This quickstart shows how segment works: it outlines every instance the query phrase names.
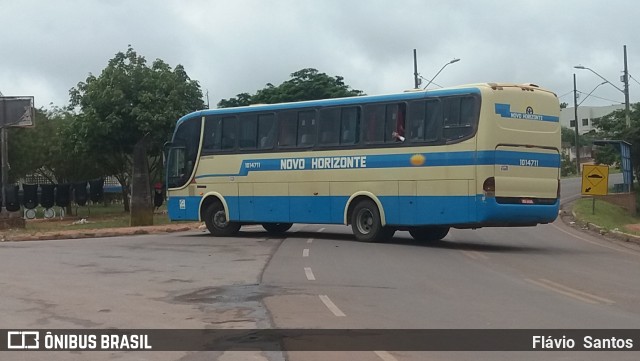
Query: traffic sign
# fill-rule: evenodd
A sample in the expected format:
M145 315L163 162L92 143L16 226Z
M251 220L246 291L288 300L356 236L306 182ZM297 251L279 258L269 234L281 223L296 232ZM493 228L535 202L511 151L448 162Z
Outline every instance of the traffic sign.
M600 165L583 165L582 182L582 195L608 195L608 183L609 167Z

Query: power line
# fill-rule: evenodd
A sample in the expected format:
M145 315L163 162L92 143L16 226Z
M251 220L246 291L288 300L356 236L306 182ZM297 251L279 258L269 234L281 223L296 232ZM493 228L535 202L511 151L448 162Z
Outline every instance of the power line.
M628 74L630 78L634 80L636 83L640 84L640 82L636 79L630 74Z
M625 104L622 102L605 98L603 98L592 94L589 96L603 100L605 100L614 103ZM577 90L578 93L583 94L587 94L581 91Z
M559 98L565 97L566 96L574 92L572 91L574 90L570 90L570 91L558 97Z

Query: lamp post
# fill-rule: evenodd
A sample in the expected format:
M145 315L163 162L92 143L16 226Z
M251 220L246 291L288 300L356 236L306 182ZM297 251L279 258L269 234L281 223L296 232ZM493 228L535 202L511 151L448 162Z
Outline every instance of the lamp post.
M573 76L574 94L574 106L575 128L575 132L576 154L576 166L577 174L580 175L581 173L580 162L579 139L578 116L578 107L577 100L578 96L577 93L576 80L576 76L574 72Z
M628 80L629 76L628 73L627 60L626 45L624 45L624 75L623 73L624 90L615 85L592 69L588 67L581 65L574 66L574 68L583 70L585 69L590 71L599 77L607 83L611 85L616 89L624 94L625 98L625 116L626 126L630 128L630 115L629 92Z
M442 67L431 79L424 88L425 90L433 81L442 71L445 67L449 65L457 62L461 60L459 58L455 58L442 66Z

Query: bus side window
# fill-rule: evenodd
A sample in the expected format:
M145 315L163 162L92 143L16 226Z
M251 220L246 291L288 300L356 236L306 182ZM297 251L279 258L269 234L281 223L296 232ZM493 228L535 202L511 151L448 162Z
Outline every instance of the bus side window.
M360 109L357 107L350 107L348 108L343 108L341 114L341 120L340 133L341 135L340 144L345 144L352 145L358 143L359 127Z
M203 143L203 151L207 152L216 151L221 149L222 133L222 119L210 117L206 117L205 122L204 136Z
M276 133L276 129L275 114L264 114L258 116L258 149L272 149L275 144Z
M278 148L285 148L295 146L296 142L297 128L298 128L297 113L296 111L285 111L278 113Z
M236 117L226 117L222 119L222 137L221 150L231 150L235 148L237 135L236 132L237 121Z
M297 145L300 147L309 147L315 145L316 129L316 114L315 110L311 111L300 111L298 114L298 134Z
M425 137L424 131L425 133L426 101L415 101L410 103L409 102L408 123L408 138L413 142L419 142L424 141Z
M443 101L443 134L446 140L456 140L471 135L474 129L475 99L472 97L451 97L453 98L448 98Z
M405 103L399 103L397 104L391 104L387 105L386 127L387 131L385 134L386 142L403 142L405 139L405 129L406 107Z
M329 108L320 110L319 115L319 145L324 146L335 146L339 144L340 128L340 118L341 108Z
M382 104L373 104L364 106L364 134L363 134L365 143L372 144L379 143L383 143L385 138L385 106Z
M240 149L257 149L257 118L255 114L246 114L240 116L240 120L239 122L240 126L239 137L239 145L238 143Z

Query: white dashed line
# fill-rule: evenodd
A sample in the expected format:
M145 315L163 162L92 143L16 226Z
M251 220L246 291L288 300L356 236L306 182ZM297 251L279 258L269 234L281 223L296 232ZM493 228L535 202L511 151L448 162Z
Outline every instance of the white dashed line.
M375 354L380 358L385 361L397 361L397 359L388 352L384 351L374 351Z
M330 299L327 295L318 295L321 300L325 305L335 316L340 317L346 317L346 316Z
M304 268L306 276L308 280L312 281L316 280L314 275L310 267L306 267Z
M307 244L311 244L313 242L313 238L311 238L307 240Z
M305 257L309 257L309 249L304 249L303 251L303 255L301 256Z

